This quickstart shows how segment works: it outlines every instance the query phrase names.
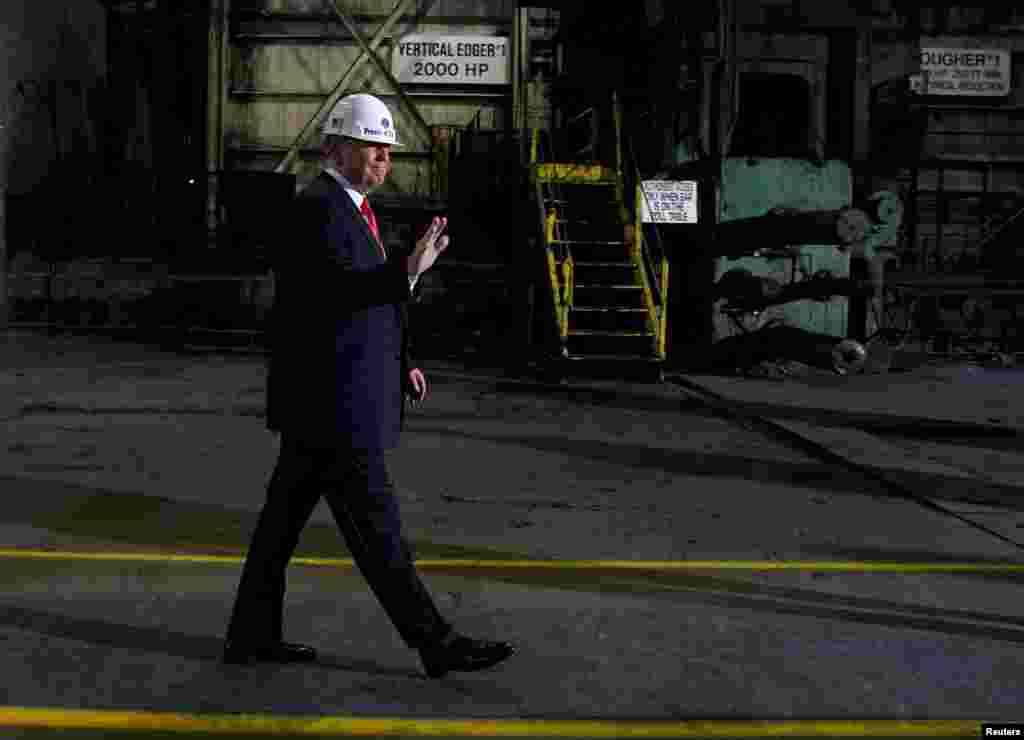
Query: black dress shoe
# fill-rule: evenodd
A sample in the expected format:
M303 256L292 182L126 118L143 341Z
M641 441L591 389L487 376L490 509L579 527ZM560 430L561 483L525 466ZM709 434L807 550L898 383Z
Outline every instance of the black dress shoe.
M510 643L474 639L460 634L446 639L441 645L420 649L421 658L427 674L430 678L440 678L450 671L476 671L491 667L506 659L515 653L515 647Z
M317 653L313 648L306 646L284 642L278 642L247 644L229 640L224 645L223 662L229 664L246 664L259 661L288 663L293 662L309 662L317 660Z

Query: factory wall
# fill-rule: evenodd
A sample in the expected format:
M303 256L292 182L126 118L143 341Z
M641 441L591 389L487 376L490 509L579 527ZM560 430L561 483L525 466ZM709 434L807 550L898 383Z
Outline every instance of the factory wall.
M98 133L103 124L102 103L106 64L105 10L96 0L68 0L60 3L11 0L0 5L0 190L5 195L0 204L0 266L5 266L21 252L29 253L45 240L55 220L45 218L36 206L26 203L25 196L59 180L66 186L65 193L83 192L90 173L102 156ZM0 270L0 311L6 316L7 270Z

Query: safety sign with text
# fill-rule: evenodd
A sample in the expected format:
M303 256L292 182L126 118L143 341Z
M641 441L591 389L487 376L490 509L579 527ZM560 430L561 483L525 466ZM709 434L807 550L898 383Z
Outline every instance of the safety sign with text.
M977 49L937 48L921 47L920 66L924 83L923 94L934 95L1003 96L1010 94L1010 52L1003 50Z
M697 181L643 181L642 185L641 202L641 218L643 223L673 223L694 224L698 223L697 202Z
M404 37L395 43L392 58L392 72L399 83L452 84L509 84L509 46L507 37L458 35L454 36L412 35Z

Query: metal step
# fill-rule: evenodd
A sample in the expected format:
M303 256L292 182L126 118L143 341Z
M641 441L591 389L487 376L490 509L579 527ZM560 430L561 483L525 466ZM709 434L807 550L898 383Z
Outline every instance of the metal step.
M614 285L598 285L586 283L574 285L574 305L579 308L594 307L636 308L645 309L643 292L641 286L620 284Z
M646 309L642 308L626 308L610 306L595 306L577 307L573 306L573 311L590 312L608 312L631 313L639 312L640 313L646 313Z
M569 319L571 330L602 330L643 331L647 329L648 312L646 308L638 307L580 306L572 306L570 310Z
M654 355L654 333L646 331L572 330L568 333L567 346L569 354L583 355L594 354L619 355Z
M545 210L554 209L556 213L556 226L563 228L578 229L589 238L613 238L622 234L624 225L621 220L618 202L604 202L592 204L583 204L576 200L571 201L559 198L545 198L543 203Z
M599 189L600 188L614 188L618 185L614 179L608 178L596 179L592 181L575 180L562 177L538 176L536 181L543 186L548 186Z
M595 190L593 186L586 186L585 190L576 189L570 194L565 187L558 190L541 191L540 195L545 201L556 200L563 203L572 203L576 212L584 214L588 217L605 212L619 213L620 202L613 197L609 198L608 194L599 190Z
M581 330L569 331L569 336L589 336L612 337L635 337L642 336L653 337L654 333L648 330L636 331L597 330Z
M567 248L575 260L581 260L587 262L609 262L624 263L630 259L630 251L627 245L621 242L603 242L575 239L562 239L551 242L557 246Z
M593 261L576 257L574 260L574 266L577 271L582 270L600 270L618 273L625 270L633 271L637 269L635 263L630 260L604 261ZM628 284L633 281L628 280L621 280L619 284Z
M572 238L573 239L557 239L550 242L554 245L567 248L576 260L599 262L624 262L630 259L630 251L628 246L623 242L588 240Z
M637 269L633 262L593 262L574 259L574 273L576 282L589 285L611 285L638 284Z
M542 184L540 196L546 200L552 198L557 198L565 202L571 202L578 213L584 213L589 216L607 211L614 208L614 213L619 213L620 203L615 197L615 193L610 193L605 190L608 184L579 186L570 184L546 183Z
M599 203L600 208L580 208L578 201L571 214L564 210L558 213L556 221L560 223L576 224L584 226L621 229L624 225L618 203L613 201Z
M557 372L564 377L577 377L626 379L647 382L661 382L663 361L654 354L605 354L599 353L571 354L564 356L558 365Z
M563 244L573 246L579 245L582 246L593 246L597 247L604 246L619 246L625 249L629 247L625 241L603 241L595 239L555 239L550 243Z
M564 359L571 361L596 361L621 363L632 362L638 362L654 364L662 362L660 358L653 354L621 355L597 354L567 354Z
M577 179L572 169L568 169L565 174L536 174L536 180L540 185L579 188L615 188L618 184L612 175L608 175L590 180ZM570 163L543 163L541 164L554 164L571 168L587 167Z

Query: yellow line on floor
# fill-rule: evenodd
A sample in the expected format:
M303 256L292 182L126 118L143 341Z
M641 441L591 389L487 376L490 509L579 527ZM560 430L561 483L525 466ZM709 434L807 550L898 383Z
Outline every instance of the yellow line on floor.
M530 570L545 571L585 570L677 572L695 570L727 570L770 571L779 570L869 572L918 572L949 573L954 572L1003 573L1024 572L1024 564L1004 563L912 563L853 561L690 560L672 561L648 560L591 560L431 559L416 559L416 566L422 569ZM0 548L0 558L29 559L153 562L174 562L204 564L240 564L245 556L145 551L84 551L25 548ZM353 559L347 558L294 557L291 562L296 565L339 568L353 568Z
M572 738L824 737L976 737L982 724L978 721L913 720L823 721L816 720L752 721L710 720L670 721L472 719L294 716L242 714L208 715L150 712L8 707L0 707L0 726L72 729L156 731L214 734L260 733L270 735L400 736L405 737L549 737Z

